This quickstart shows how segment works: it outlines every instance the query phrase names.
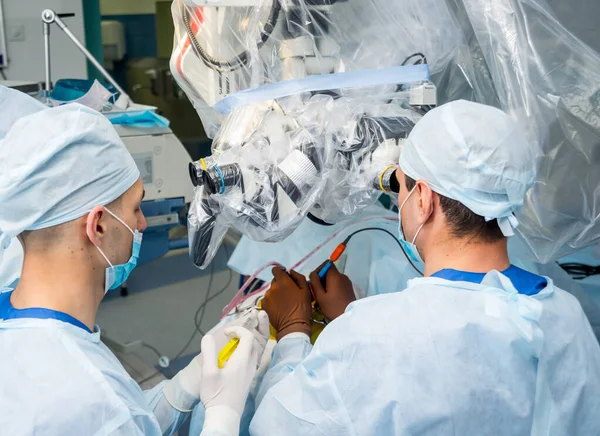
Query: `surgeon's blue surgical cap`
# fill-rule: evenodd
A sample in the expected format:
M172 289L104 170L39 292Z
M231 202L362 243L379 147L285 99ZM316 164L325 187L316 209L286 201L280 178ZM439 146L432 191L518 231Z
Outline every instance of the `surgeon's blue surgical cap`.
M5 242L24 231L42 229L68 222L87 214L93 207L110 203L122 195L136 182L140 175L134 161L111 124L103 115L89 108L76 104L69 104L47 109L19 119L0 142L0 236Z
M417 123L406 141L400 157L400 167L405 174L415 180L421 179L427 182L435 192L460 202L476 214L484 217L489 221L497 218L500 228L505 236L513 236L513 230L518 224L515 214L523 205L526 193L536 178L536 152L534 144L530 143L516 122L505 113L493 107L462 100L445 104L429 112Z

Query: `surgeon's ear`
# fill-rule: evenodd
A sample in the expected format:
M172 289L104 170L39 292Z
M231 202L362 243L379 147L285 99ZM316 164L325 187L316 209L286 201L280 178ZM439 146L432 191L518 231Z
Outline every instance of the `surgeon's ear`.
M87 217L86 228L86 232L88 237L92 243L96 246L102 245L102 241L107 231L107 227L106 220L102 219L106 212L103 206L95 206L89 213Z
M433 192L428 184L421 180L417 180L417 192L419 199L419 210L422 215L427 218L431 216L433 207Z

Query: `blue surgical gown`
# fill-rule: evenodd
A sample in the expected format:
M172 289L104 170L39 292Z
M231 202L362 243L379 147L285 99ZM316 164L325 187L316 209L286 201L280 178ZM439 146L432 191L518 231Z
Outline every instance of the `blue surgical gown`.
M48 435L172 435L184 421L190 413L181 413L170 406L163 393L166 381L147 391L142 391L135 381L130 377L113 353L100 341L100 329L93 332L75 318L60 312L44 309L14 309L10 303L9 292L0 293L0 367L0 434L13 435L29 434ZM202 436L221 436L218 432L203 432Z
M403 292L369 297L352 303L343 315L327 326L313 347L305 335L294 334L281 340L275 348L271 364L256 399L257 409L250 426L250 435L378 435L587 435L600 434L600 347L578 302L573 296L555 287L550 278L543 278L544 289L533 291L542 281L531 278L529 292L520 292L506 275L493 271L482 277L459 277L447 271L438 277L412 279Z

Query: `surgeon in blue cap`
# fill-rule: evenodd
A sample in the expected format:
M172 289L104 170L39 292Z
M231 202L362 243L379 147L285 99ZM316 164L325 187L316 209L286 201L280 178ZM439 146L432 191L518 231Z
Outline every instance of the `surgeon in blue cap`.
M145 193L138 168L109 121L101 114L78 104L68 105L37 111L17 119L0 142L0 238L6 242L18 238L24 249L21 277L16 286L0 289L0 410L0 433L10 435L25 434L48 435L150 435L173 434L201 399L206 411L203 436L236 436L244 404L261 354L268 337L268 321L265 315L259 318L259 335L241 327L234 327L225 333L239 338L238 347L222 369L218 367L215 340L209 334L202 340L202 353L172 379L161 383L149 391L142 391L102 341L99 328L95 323L98 307L105 294L121 285L136 266L146 222L140 206Z
M355 300L351 281L332 266L322 280L315 270L310 276L310 285L302 274L273 269L274 278L262 304L278 334L271 364L256 399L257 409L250 426L250 435L379 435L598 435L600 400L600 347L578 301L547 278L518 268L508 258L507 241L518 225L518 213L535 178L536 148L507 114L493 107L458 100L430 111L418 122L405 143L396 174L400 185L399 240L410 259L424 262L424 277L413 278L402 291ZM311 295L330 322L312 347L310 340Z

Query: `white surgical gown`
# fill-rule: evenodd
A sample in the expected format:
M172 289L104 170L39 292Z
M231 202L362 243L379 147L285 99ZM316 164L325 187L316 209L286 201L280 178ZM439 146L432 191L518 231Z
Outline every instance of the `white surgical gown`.
M164 381L149 391L142 391L138 385L128 374L114 355L100 340L100 330L90 333L79 326L58 319L44 318L43 313L52 312L43 310L40 318L18 317L14 319L4 319L0 314L0 398L0 434L15 435L169 435L174 433L188 415L172 408L163 394ZM201 436L222 436L218 431L203 432Z
M479 284L438 278L412 279L404 292L366 298L352 303L343 315L327 326L313 348L305 335L290 335L279 342L256 400L257 410L250 427L252 436L273 435L407 435L598 435L600 427L600 348L577 300L569 294L555 287L550 279L542 291L531 297L517 293L509 279L493 270Z

